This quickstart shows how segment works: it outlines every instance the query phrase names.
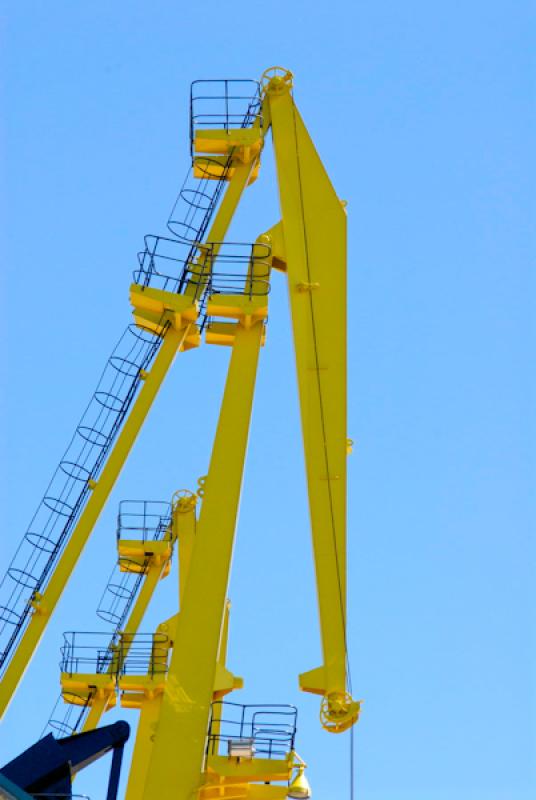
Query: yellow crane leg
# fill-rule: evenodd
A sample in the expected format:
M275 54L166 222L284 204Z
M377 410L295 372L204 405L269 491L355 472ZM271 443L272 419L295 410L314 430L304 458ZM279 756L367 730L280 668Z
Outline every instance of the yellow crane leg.
M126 794L127 800L141 800L143 793L148 769L153 749L154 735L158 725L162 700L162 694L152 696L146 695L141 704L140 720L138 726L130 776ZM179 540L180 554L179 575L180 581L181 603L191 556L195 532L195 503L197 496L182 498L175 507L173 528ZM231 677L237 684L241 680L229 675L225 666L228 638L230 603L227 600L218 656L218 672L225 678ZM158 631L167 633L174 642L179 614L175 616L158 627ZM223 696L231 690L228 683L225 691L213 693L214 698Z
M200 784L210 708L212 700L225 616L227 591L258 360L264 324L258 321L248 329L238 325L208 474L189 573L184 592L170 664L143 797L162 800L193 800Z
M34 602L34 612L0 684L0 715L4 713L29 663L50 618L121 470L176 353L188 335L192 325L188 324L177 330L172 327L168 328L153 365L144 383L88 502L66 546L47 586L39 600Z
M130 776L126 794L126 800L142 800L146 779L154 744L154 734L158 726L162 701L162 693L153 694L147 693L140 703L141 712L138 726ZM219 648L215 687L213 694L213 699L220 699L235 688L242 688L242 679L230 674L226 667L226 658L228 638L230 607L231 602L227 601ZM175 637L179 615L175 616L158 627L159 632L168 633L173 641ZM212 732L215 736L219 731L219 722L213 722ZM223 689L217 689L224 684Z
M178 499L173 508L173 541L179 540L180 559L179 557L180 593L184 590L195 534L195 526L196 522L195 511L197 500L197 495L190 493ZM157 586L169 562L160 563L150 560L142 587L122 633L133 636L138 630ZM96 728L106 710L110 698L106 697L100 698L94 698L88 715L82 728L82 732ZM121 654L123 659L127 658L130 647L128 638L122 643ZM157 716L153 701L147 716L151 718L151 725Z
M346 212L336 194L293 100L289 85L283 85L275 79L268 87L265 101L269 106L278 180L299 391L317 586L324 663L321 667L299 676L302 690L340 698L346 697L346 466L347 449L346 412Z
M162 695L159 694L151 698L145 698L142 705L136 734L136 738L130 768L127 787L124 800L141 800L143 794L153 748L154 733L157 727L162 705Z

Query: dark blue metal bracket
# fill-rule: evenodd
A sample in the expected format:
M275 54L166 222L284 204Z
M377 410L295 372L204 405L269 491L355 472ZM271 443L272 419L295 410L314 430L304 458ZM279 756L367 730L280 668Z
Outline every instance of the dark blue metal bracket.
M130 734L130 727L126 722L120 721L114 724L57 740L51 733L44 737L10 762L1 768L0 775L31 796L46 794L62 800L72 800L72 778L80 771L111 751L113 752L106 800L116 800L124 745Z

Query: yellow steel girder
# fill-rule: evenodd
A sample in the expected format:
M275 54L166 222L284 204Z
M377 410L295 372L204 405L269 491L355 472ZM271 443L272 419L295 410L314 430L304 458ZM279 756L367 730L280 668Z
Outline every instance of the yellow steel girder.
M162 347L67 546L25 632L0 689L0 709L4 708L33 652L138 433L176 352L200 343L193 310L214 262L203 257L209 247L215 257L246 186L256 177L264 136L272 128L282 219L265 237L272 243L271 265L287 274L300 402L319 608L323 665L299 676L301 689L323 695L322 722L328 731L341 732L357 721L359 706L348 693L346 615L346 213L331 184L293 100L291 74L268 76L264 84L263 127L253 134L238 132L233 140L222 139L221 132L206 135L200 152L220 153L223 143L240 151L227 173L228 188L205 242L198 244L198 261L189 265L191 276L182 296L171 297L157 289L132 288L136 322L149 326L164 339ZM196 797L283 797L282 787L253 786L246 768L225 773L224 762L204 758L211 702L241 684L225 667L228 626L227 591L260 347L263 341L268 301L254 292L256 275L251 274L242 295L214 295L208 299L207 313L220 319L208 326L206 341L232 345L231 360L198 523L193 502L174 505L174 521L182 531L180 535L180 613L165 623L172 649L168 675L156 683L143 676L123 680L124 705L142 709L126 800L190 800ZM164 558L149 574L124 632L136 632L155 586L168 564ZM84 730L96 725L110 701L103 676L103 693L94 699ZM265 779L284 780L274 764L266 766ZM202 779L220 764L213 784Z
M208 722L215 683L220 645L224 631L227 590L258 360L264 325L261 319L247 328L239 324L237 328L209 470L205 480L203 500L191 562L178 621L175 641L143 794L145 799L157 797L161 800L193 797L200 786ZM133 795L127 794L127 800L132 800Z
M347 454L346 397L346 212L331 183L293 100L291 74L287 73L267 79L264 106L272 129L282 220L273 230L274 238L284 255L292 320L316 574L323 658L323 665L300 676L301 689L326 696L328 704L324 706L326 728L338 732L355 722L360 708L347 694L346 597L346 460Z

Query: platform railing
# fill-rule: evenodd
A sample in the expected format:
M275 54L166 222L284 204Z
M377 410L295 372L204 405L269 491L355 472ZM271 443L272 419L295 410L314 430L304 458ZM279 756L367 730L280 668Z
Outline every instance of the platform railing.
M212 703L207 743L207 755L230 755L233 746L238 748L243 741L249 747L252 757L271 759L285 759L294 748L297 718L297 708L289 705L244 705L223 701L216 701Z
M167 635L158 633L150 634L139 633L135 634L121 633L110 641L109 634L98 632L79 632L71 631L63 634L64 643L61 649L61 658L60 665L61 671L71 677L76 674L108 674L117 680L123 675L148 675L152 677L166 675L168 667L169 641Z
M193 156L193 145L195 138L195 134L198 129L219 129L227 131L235 129L250 127L257 121L262 122L262 107L260 85L258 81L245 79L221 79L217 80L198 80L191 83L190 106L190 138Z
M185 243L165 237L151 236L145 237L145 249L138 254L138 268L133 275L134 282L139 285L152 287L171 292L180 292L187 284L195 287L196 298L202 301L212 294L243 294L250 297L267 295L270 290L270 261L271 251L269 245L262 243L215 242L197 246L195 257L190 259L185 250Z

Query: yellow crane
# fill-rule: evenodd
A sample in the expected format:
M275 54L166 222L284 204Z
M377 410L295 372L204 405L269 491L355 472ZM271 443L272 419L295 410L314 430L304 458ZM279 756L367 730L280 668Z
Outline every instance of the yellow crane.
M109 584L121 608L107 609L116 631L96 644L75 633L65 635L61 679L63 700L84 712L70 733L93 731L119 696L122 707L141 710L126 800L157 797L161 800L310 797L304 763L295 751L295 710L290 707L243 706L222 699L243 684L225 665L229 621L228 584L260 348L265 343L271 269L287 276L298 382L322 643L322 664L299 675L300 689L321 695L321 724L332 734L347 730L358 720L360 705L349 695L346 630L346 459L351 446L346 429L346 212L331 183L294 102L292 73L276 66L265 72L260 81L195 81L191 90L192 170L168 223L169 236L147 236L130 291L134 320L108 362L106 370L3 581L0 599L1 684L0 707L2 713L10 702L175 356L204 343L232 347L231 358L208 473L199 480L196 491L179 491L166 508L144 503L119 513L118 582ZM249 244L225 242L227 231L245 189L258 178L262 151L270 132L273 141L282 220ZM174 548L179 550L178 613L166 620L149 636L138 631L156 586L168 573Z

